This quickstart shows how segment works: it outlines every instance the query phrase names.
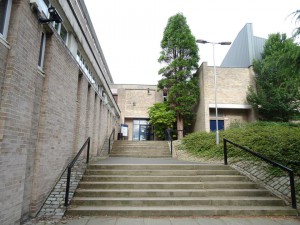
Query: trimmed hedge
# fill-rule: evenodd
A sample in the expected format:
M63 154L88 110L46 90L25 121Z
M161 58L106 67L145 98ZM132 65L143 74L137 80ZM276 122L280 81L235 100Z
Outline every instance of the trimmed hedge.
M235 124L235 126L224 131L220 131L220 145L215 145L215 133L199 132L190 134L183 138L182 142L183 146L187 151L192 153L192 154L206 158L214 158L219 159L223 158L223 138L225 138L261 154L294 170L297 175L300 175L300 124L286 123L260 122L255 122L241 125ZM228 156L238 159L243 158L252 159L253 157L228 143Z

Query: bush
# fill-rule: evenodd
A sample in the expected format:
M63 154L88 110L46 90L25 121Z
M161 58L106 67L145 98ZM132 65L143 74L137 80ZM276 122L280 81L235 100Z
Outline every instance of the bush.
M186 150L196 155L207 158L215 158L219 159L223 158L223 146L222 141L224 137L240 145L250 149L263 155L294 170L296 174L300 175L300 124L286 123L257 122L255 123L243 124L239 126L235 126L225 131L220 131L220 143L217 147L215 143L215 133L198 132L188 135L184 138L182 143ZM230 144L228 144L228 157L253 159L249 154L237 148Z

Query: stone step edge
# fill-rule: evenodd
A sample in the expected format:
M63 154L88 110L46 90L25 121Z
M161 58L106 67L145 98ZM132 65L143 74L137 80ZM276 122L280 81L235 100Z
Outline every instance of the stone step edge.
M226 175L186 175L188 176L180 175L146 175L148 176L142 175L84 175L84 177L89 178L87 177L105 178L163 178L161 177L168 178L209 178L214 177L221 178L219 177L226 178L233 178L231 177L238 178L246 178L246 176L240 175L230 175L224 174Z
M224 189L200 189L89 189L79 188L81 189L77 189L76 192L82 192L86 191L87 192L212 192L217 191L224 192ZM233 192L243 192L247 191L262 192L270 193L267 189L261 188L259 189L226 189L226 192L232 191Z
M195 201L202 200L223 201L228 201L232 200L236 201L240 200L241 201L246 201L253 200L258 201L262 200L279 201L283 202L284 201L278 198L279 197L269 196L221 196L201 197L133 197L135 198L129 197L78 197L74 196L72 200L88 201L92 200L93 201L177 201L184 200Z
M229 206L231 207L225 206L210 206L207 205L203 206L184 206L186 207L178 206L140 206L136 207L132 206L109 206L111 207L105 206L80 206L72 207L68 208L68 211L76 210L77 211L83 210L96 211L151 211L149 210L162 211L164 210L169 211L206 211L215 210L234 211L248 211L252 210L257 211L261 211L265 210L269 211L278 210L289 211L293 211L297 216L297 210L290 208L292 207L286 206Z
M80 184L191 184L195 185L208 184L245 184L257 185L257 184L252 182L246 181L213 181L205 182L207 181L201 182L177 182L179 181L173 182L126 182L128 181L120 182L108 181L102 182L92 181L94 182L85 181L81 181Z

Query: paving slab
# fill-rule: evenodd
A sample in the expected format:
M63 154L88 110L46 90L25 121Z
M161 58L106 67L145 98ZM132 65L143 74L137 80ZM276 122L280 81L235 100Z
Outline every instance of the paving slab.
M174 225L199 225L199 223L193 218L170 218L171 224Z
M253 222L252 224L251 219L247 218L220 218L221 221L225 221L223 222L227 225L253 225ZM266 225L267 224L261 223L258 224Z
M144 218L144 225L151 225L155 224L160 225L172 225L172 224L169 218Z
M205 218L195 218L195 219L198 223L200 225L226 225L225 221L223 221L219 218L207 218L203 217Z
M90 217L90 218L87 224L85 225L116 225L117 219L118 218L110 217L101 217L93 218L95 217Z
M118 218L116 224L117 225L144 225L144 219L142 218Z
M57 225L120 225L300 225L300 217L238 217L195 217L177 218L173 217L171 218L167 217L157 218L148 218L114 217L81 217L79 218L70 218L61 220Z

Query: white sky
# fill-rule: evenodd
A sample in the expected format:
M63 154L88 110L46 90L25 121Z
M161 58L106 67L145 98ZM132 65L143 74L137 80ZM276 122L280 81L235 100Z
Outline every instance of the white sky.
M196 38L214 42L225 41L233 41L239 32L246 23L252 23L254 35L260 37L267 38L270 33L286 33L289 37L296 26L294 20L288 15L300 8L300 4L299 0L210 0L203 1L199 0L85 0L92 22L115 84L157 84L157 81L162 78L158 74L158 70L163 66L157 62L161 50L160 45L163 35L163 31L167 24L168 18L180 12L187 18L187 22L193 34ZM213 65L212 46L207 44L203 45L199 44L199 51L200 60L199 65L204 61L208 62L208 65ZM216 46L215 51L216 65L220 65L224 57L228 50L229 46Z

